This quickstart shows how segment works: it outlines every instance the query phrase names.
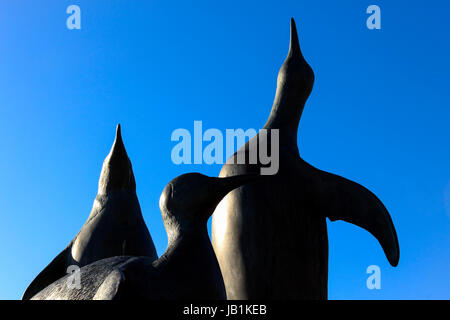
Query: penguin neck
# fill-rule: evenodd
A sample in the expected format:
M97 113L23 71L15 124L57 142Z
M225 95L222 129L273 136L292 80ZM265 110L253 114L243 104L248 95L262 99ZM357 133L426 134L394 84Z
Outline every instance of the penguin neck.
M225 299L226 295L220 268L215 253L208 235L206 221L203 223L196 224L189 227L184 226L178 230L172 231L166 251L157 262L158 268L168 270L170 277L178 277L183 280L185 285L181 288L177 288L177 296L186 299L204 299L206 294L212 299Z
M206 244L206 247L212 247L209 241L206 225L205 224L204 228L192 228L185 230L179 230L176 232L171 234L170 237L168 234L168 250L172 251L176 249L181 247L186 248L184 247L190 248L196 250L200 250L204 249Z
M267 121L263 129L278 129L279 133L280 145L291 147L298 150L297 136L299 125L305 102L298 103L296 99L286 99L286 96L281 94L279 94L278 89L271 112Z
M165 215L164 219L163 219L167 234L168 240L168 248L172 247L177 246L182 242L187 241L202 241L206 238L208 238L206 222L189 220L185 219L178 219L171 215Z
M304 58L300 48L295 22L292 18L291 21L291 27L289 51L285 60L278 73L276 94L270 115L263 129L279 129L279 145L298 153L297 135L300 119L306 102L312 90L314 79L314 72Z

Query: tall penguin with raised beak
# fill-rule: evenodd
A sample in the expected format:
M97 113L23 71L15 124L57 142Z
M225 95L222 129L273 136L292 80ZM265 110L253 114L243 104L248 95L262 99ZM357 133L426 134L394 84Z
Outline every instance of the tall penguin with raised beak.
M67 268L71 265L84 266L104 258L124 255L147 256L153 260L157 259L157 254L150 234L143 219L138 199L136 193L136 185L131 163L122 140L120 123L116 130L116 137L110 152L104 161L99 181L98 192L94 202L92 210L86 222L76 236L69 244L30 284L23 295L22 299L28 299L47 286L67 274Z
M288 55L278 74L276 95L270 115L263 129L279 129L279 171L267 179L236 189L225 197L216 209L212 221L212 242L220 265L229 299L327 299L328 257L328 244L326 218L347 221L365 229L378 239L391 265L397 266L399 258L399 247L396 232L388 211L377 197L361 185L336 175L316 169L301 158L297 144L297 131L304 105L312 90L314 79L314 73L301 53L295 23L292 18L290 46ZM255 152L257 144L251 140L234 154L221 169L220 176L224 177L260 171L261 164L234 164L244 154L249 160L249 152ZM267 150L271 149L270 144L276 142L268 140ZM262 139L260 133L252 139Z

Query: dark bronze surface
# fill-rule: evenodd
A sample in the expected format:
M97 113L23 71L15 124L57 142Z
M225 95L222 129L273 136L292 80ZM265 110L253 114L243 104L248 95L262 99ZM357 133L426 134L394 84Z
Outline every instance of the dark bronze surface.
M92 210L86 222L76 236L69 244L31 283L23 295L23 299L28 299L58 279L65 276L69 265L84 266L101 259L123 255L148 256L152 261L157 259L156 251L151 237L143 219L138 199L136 193L136 185L131 163L128 157L122 140L120 124L118 125L115 140L110 152L104 161L98 187L98 193L94 202Z
M336 175L319 170L305 162L300 156L297 144L297 131L304 105L313 87L314 73L304 58L300 50L295 23L292 18L290 47L288 55L278 74L276 96L265 129L279 129L280 161L278 173L265 180L238 188L226 196L214 211L212 223L212 242L220 265L229 299L327 299L328 247L326 216L331 220L343 220L364 228L378 239L391 265L396 266L399 259L399 248L396 232L388 211L377 197L361 185ZM252 165L225 164L219 175L223 177L259 172L260 164ZM235 160L240 152L247 155L255 145L250 141L232 156ZM259 134L252 139L260 139Z
M60 279L35 295L32 299L69 299L73 300L98 299L105 300L116 299L120 300L127 299L212 299L217 300L226 299L225 288L219 266L207 233L207 220L221 199L231 190L257 178L257 175L238 176L229 178L219 178L209 177L196 173L190 173L175 178L165 187L160 198L160 206L161 212L168 237L168 246L166 251L158 260L154 261L147 257L116 257L100 260L81 268L80 272L81 284L81 289L71 289L67 287L68 276Z

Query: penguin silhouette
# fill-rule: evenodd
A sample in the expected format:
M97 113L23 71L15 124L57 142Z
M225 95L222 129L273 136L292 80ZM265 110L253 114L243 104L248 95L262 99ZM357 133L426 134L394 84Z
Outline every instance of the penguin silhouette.
M259 177L255 175L236 176L227 178L208 177L198 173L190 173L179 176L168 183L161 195L159 204L168 238L168 245L166 251L158 260L154 261L148 257L114 257L97 261L80 269L81 289L70 289L67 285L70 275L65 276L35 295L33 299L40 300L47 299L80 300L116 300L139 299L163 300L186 299L206 299L221 300L226 299L226 292L219 266L207 233L207 221L221 199L230 191Z
M69 244L30 284L23 295L22 299L28 299L58 279L66 275L68 266L73 265L81 267L101 259L122 255L148 256L152 261L157 259L156 251L151 237L143 219L138 199L136 193L136 185L131 163L127 155L121 136L121 128L119 123L116 130L116 137L110 152L104 161L99 181L98 192L94 202L92 210L86 222L76 236Z
M289 53L278 74L276 94L271 112L264 129L279 129L279 171L264 181L241 187L228 194L216 208L212 221L212 243L220 265L229 299L327 299L328 256L327 217L332 221L343 220L368 230L379 241L391 265L397 266L399 258L399 247L396 232L389 213L379 199L367 189L356 183L336 175L319 170L307 163L301 158L297 144L297 131L304 105L312 90L315 75L303 57L299 44L295 23L292 18ZM234 164L244 154L247 160L250 152L255 152L262 133L254 137L257 143L251 140L234 154L221 169L220 176L224 177L259 172L263 164ZM268 150L270 150L272 141L268 139Z

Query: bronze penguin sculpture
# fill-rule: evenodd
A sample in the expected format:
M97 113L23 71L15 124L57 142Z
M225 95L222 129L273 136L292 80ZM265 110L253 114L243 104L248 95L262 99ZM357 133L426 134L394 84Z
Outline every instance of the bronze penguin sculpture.
M116 137L110 152L104 161L98 185L98 193L94 201L92 210L87 220L79 232L63 251L55 257L52 261L30 284L23 295L22 299L29 299L37 293L55 281L66 275L68 266L73 265L81 267L101 259L122 255L148 256L152 261L158 258L151 236L143 219L138 199L136 193L136 185L131 163L128 157L121 135L121 128L119 123L116 130Z
M327 299L328 257L328 244L326 218L350 222L370 232L380 243L391 265L397 266L399 258L399 247L396 232L389 213L379 199L367 189L356 183L336 175L316 169L301 158L297 144L297 131L304 105L312 90L314 79L313 71L304 58L300 49L295 22L291 19L290 49L278 75L276 95L270 115L264 127L268 132L278 128L279 140L279 171L265 180L238 188L226 196L214 211L212 222L212 242L220 265L229 299ZM260 132L232 156L222 168L219 176L224 177L258 172L264 166L259 162L255 164L236 164L238 157L244 154L246 160L258 144L253 142L262 139ZM269 139L268 144L274 143Z
M157 300L168 300L183 299L188 300L203 299L222 300L226 299L225 287L218 263L207 232L207 221L221 199L230 191L257 178L257 175L236 176L228 178L208 177L198 173L190 173L179 176L167 184L160 197L160 208L168 238L167 250L158 260L154 261L148 257L126 257L122 256L109 258L97 261L80 269L81 289L68 288L69 275L58 280L34 296L33 300L57 299L68 300L134 300L138 299Z

